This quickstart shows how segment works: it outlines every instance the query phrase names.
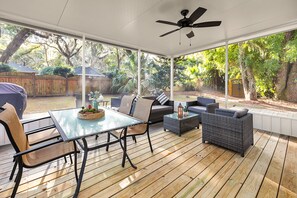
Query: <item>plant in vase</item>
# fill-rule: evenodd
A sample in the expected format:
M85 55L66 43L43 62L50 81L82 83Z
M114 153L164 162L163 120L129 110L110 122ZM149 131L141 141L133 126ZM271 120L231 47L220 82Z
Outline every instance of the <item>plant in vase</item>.
M104 98L100 92L98 91L92 92L92 91L87 95L89 96L89 100L92 101L92 104L95 109L98 109L99 103L99 102L103 101Z

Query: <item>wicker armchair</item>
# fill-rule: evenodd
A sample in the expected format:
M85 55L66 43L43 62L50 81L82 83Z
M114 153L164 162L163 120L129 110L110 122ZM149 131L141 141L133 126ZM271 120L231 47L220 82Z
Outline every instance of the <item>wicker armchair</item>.
M253 119L252 114L247 113L246 115L236 117L235 115L236 111L221 109L216 109L215 114L209 113L202 113L202 142L205 143L205 141L215 144L240 153L242 157L244 157L244 153L253 143Z

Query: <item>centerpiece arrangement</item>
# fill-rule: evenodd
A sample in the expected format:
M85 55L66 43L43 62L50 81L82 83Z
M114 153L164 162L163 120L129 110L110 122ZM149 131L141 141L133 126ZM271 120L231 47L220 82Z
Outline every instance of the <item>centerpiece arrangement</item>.
M101 103L104 99L103 95L98 91L92 92L92 91L88 94L89 98L89 101L92 101L93 108L98 109L99 103L100 101Z
M88 105L88 108L86 108L82 107L82 108L78 113L78 115L77 115L79 119L90 120L102 118L105 114L105 111L102 109L97 109L93 107L91 106L93 105Z

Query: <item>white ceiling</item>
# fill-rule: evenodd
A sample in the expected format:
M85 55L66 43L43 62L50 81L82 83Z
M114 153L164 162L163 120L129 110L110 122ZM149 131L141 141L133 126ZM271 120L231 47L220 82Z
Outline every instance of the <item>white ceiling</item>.
M293 29L297 29L297 0L21 0L0 0L0 18L49 29L82 36L83 34L87 37L114 44L147 51L168 56L177 56L203 50L222 45L227 41L231 43L274 33ZM156 23L157 19L175 22L182 18L180 11L187 8L190 11L188 17L197 7L203 7L207 9L206 13L195 22L201 22L215 20L222 20L221 26L217 27L194 29L195 36L191 41L192 45L187 37L182 33L181 40L182 45L179 45L179 31L161 38L159 35L175 29L177 27Z

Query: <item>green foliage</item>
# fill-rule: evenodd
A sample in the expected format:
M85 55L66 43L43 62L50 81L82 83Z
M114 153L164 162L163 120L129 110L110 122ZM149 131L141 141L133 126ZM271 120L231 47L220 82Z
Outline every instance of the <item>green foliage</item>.
M47 66L49 67L45 67L40 70L39 74L42 75L54 75L53 72L55 67L53 67Z
M0 72L12 72L16 71L16 70L12 68L8 65L2 64L0 64Z
M297 31L294 31L294 35L292 40L288 42L288 43L285 47L285 52L286 50L285 57L285 61L290 63L297 62Z
M61 76L66 78L69 77L73 76L73 69L71 67L63 66L58 66L54 67L45 67L38 73L41 75L56 75Z
M53 71L54 76L55 75L58 75L66 78L72 76L73 76L73 72L72 68L63 66L56 66Z

